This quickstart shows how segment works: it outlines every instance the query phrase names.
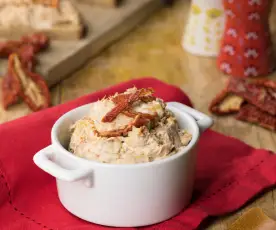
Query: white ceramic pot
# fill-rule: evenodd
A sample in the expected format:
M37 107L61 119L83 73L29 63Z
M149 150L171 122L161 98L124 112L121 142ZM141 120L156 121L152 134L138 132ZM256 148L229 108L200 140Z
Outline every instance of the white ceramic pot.
M57 186L59 198L64 207L73 214L84 220L102 225L120 227L133 227L149 225L164 221L181 212L189 203L192 195L194 179L197 143L200 136L200 132L211 126L213 122L211 118L191 108L176 102L172 102L168 104L168 109L174 113L181 127L187 129L193 136L191 142L186 148L174 155L168 158L148 163L125 165L108 164L95 162L80 158L74 155L66 150L69 140L69 128L73 123L87 114L91 105L85 105L71 111L60 117L54 125L51 134L52 144L38 152L34 157L34 161L36 165L57 179Z
M225 17L223 4L223 0L192 0L191 4L190 11L183 37L182 44L183 48L187 51L193 54L203 56L217 56L219 53L221 41L223 35L225 24Z

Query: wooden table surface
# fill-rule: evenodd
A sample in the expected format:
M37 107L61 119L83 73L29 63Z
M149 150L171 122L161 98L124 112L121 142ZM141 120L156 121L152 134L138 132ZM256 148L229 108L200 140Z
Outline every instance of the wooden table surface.
M56 86L51 91L53 104L56 105L103 88L126 80L143 76L154 76L166 82L179 86L189 95L197 109L208 114L208 105L210 101L222 88L227 77L221 74L216 67L216 60L212 58L197 57L187 53L183 50L180 44L190 2L186 0L181 0L175 4L172 8L163 9L155 14L143 24L137 28L127 36L107 49L97 58L88 62L83 68ZM236 137L257 148L266 148L276 152L276 134L262 128L245 123L237 121L232 118L222 118L214 117L215 123L212 129L230 136ZM248 208L257 206L263 209L266 214L276 220L276 209L275 205L276 189L264 194L239 211L223 218L214 219L205 229L224 230ZM30 111L23 103L11 107L7 112L0 108L0 124L28 114ZM276 13L271 18L271 27L274 43L276 40ZM274 4L272 12L276 12L276 8ZM276 76L275 72L271 77Z

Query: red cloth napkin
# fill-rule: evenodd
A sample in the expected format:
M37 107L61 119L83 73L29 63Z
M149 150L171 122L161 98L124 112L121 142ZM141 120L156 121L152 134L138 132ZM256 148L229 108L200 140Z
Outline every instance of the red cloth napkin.
M156 96L160 97L167 101L176 101L191 105L187 96L178 88L151 78L145 78L120 84L112 87L55 107L0 125L0 230L32 229L37 230L43 229L50 230L86 230L109 229L109 228L92 224L81 220L67 212L60 203L58 199L55 179L35 166L32 160L34 154L42 148L50 144L50 130L56 119L66 112L80 105L94 101L106 95L122 91L134 85L138 87L153 87L156 91ZM233 138L228 137L209 130L203 134L199 144L196 181L192 204L178 216L157 225L140 228L146 230L185 230L196 229L204 219L210 216L219 216L236 210L261 191L275 185L276 177L276 155L264 150L257 150Z

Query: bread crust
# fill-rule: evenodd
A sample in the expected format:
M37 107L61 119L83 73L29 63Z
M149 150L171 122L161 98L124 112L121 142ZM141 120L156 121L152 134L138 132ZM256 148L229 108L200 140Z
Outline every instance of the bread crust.
M79 18L79 23L77 24L63 24L53 25L53 27L40 29L34 28L30 25L30 26L25 25L25 26L19 25L21 26L15 26L11 27L3 26L0 25L0 37L10 40L16 40L27 34L38 33L42 33L46 35L52 40L77 40L81 39L84 35L85 29L85 24L83 19L72 2L70 0L70 2L74 8L75 8Z

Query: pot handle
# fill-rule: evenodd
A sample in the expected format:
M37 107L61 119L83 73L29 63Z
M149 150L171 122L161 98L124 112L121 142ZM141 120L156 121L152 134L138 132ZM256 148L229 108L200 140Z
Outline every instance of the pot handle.
M213 125L213 119L205 114L198 111L192 108L178 102L169 102L168 105L169 105L185 112L192 116L196 121L199 127L200 131L200 132L204 132L207 129Z
M74 170L72 170L66 169L60 166L50 159L53 159L54 155L54 151L52 145L50 145L36 153L33 158L34 163L40 168L44 171L57 178L66 181L71 182L83 179L93 172L91 168L72 169Z

